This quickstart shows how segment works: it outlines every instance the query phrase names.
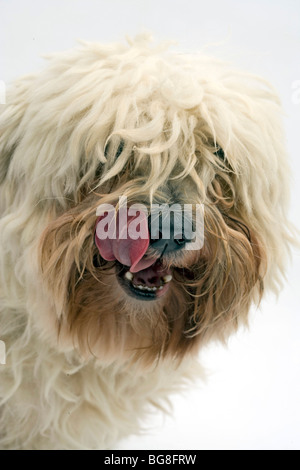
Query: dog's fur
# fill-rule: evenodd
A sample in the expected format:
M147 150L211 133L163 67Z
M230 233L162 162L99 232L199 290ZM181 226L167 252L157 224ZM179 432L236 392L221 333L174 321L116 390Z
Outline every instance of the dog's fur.
M0 447L19 449L94 449L111 447L121 438L139 429L140 422L152 405L160 407L172 391L179 389L186 379L198 375L197 351L210 340L224 340L242 324L246 324L251 303L258 304L265 289L279 290L291 236L286 214L289 179L278 98L272 87L258 77L239 71L220 61L199 54L191 55L169 53L165 45L151 46L145 38L138 38L127 45L117 44L104 45L85 43L77 49L50 57L48 67L40 73L24 77L12 85L0 115L0 229L1 243L0 266L0 337L7 347L6 365L0 365ZM115 262L102 259L94 242L96 209L101 202L116 204L120 195L126 195L129 202L143 202L149 206L154 201L205 204L205 243L200 251L183 251L163 256L163 264L172 268L173 276L168 292L158 300L147 302L131 298L117 282Z

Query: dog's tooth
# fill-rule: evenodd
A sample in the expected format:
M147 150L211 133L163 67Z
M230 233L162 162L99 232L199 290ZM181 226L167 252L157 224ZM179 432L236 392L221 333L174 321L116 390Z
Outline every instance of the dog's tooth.
M128 280L131 281L133 280L133 274L129 271L127 271L124 277Z
M172 275L166 275L162 278L165 283L169 283L172 279Z
M133 284L133 287L138 289L142 291L155 292L159 289L158 287L154 286L152 287L140 285Z

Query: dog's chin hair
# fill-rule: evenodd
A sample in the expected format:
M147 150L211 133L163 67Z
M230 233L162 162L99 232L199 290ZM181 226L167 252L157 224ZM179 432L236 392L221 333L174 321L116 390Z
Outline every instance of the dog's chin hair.
M115 278L109 285L118 292L114 300L101 289L101 283L88 273L84 283L88 285L88 291L78 284L75 289L73 295L69 300L69 306L67 318L70 334L81 355L87 358L91 355L101 359L102 363L109 364L113 363L136 362L143 368L152 368L161 357L170 356L179 364L184 354L181 348L187 349L184 344L184 311L176 313L176 304L180 299L180 291L174 300L174 291L166 294L166 298L158 299L154 301L140 301L132 298L121 290ZM172 318L168 318L168 311L164 308L167 301L172 312ZM101 305L95 305L95 300L98 296L101 301ZM107 272L104 276L104 285L107 274ZM79 305L87 305L81 309ZM178 329L177 335L174 329ZM172 325L172 332L169 325Z

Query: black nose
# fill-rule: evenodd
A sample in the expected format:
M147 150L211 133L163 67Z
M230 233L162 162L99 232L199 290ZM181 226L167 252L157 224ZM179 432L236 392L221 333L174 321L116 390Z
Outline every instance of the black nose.
M174 218L171 213L170 219L165 219L163 224L163 219L160 215L159 219L148 217L148 224L150 236L150 246L161 254L163 254L180 250L184 248L188 242L191 242L193 238L192 233L192 225L191 221L187 221L183 216L180 223L180 218Z

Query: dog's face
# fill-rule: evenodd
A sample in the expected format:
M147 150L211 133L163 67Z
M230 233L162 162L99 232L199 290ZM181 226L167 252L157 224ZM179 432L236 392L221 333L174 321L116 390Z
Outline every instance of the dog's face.
M246 320L251 303L260 299L264 285L274 287L280 277L288 241L288 225L284 211L287 185L286 166L278 113L277 98L264 82L230 69L227 65L202 56L167 55L159 50L153 50L142 42L129 47L88 45L79 50L54 59L43 74L21 82L16 92L17 100L6 111L12 117L4 122L14 138L3 140L1 176L5 181L5 207L22 207L28 228L22 236L29 247L38 247L33 256L39 260L39 270L25 281L30 285L31 304L47 333L60 350L77 349L85 358L94 355L104 362L135 360L145 364L167 357L181 359L212 338L224 339ZM201 205L203 209L204 242L200 249L188 250L189 235L179 238L173 229L168 237L155 238L149 231L145 241L132 239L124 244L119 234L113 241L102 241L97 235L99 205L109 204L118 211L119 197L126 197L128 207L142 203L150 213L153 204Z
M60 299L65 316L61 315L58 325L59 335L63 329L85 356L88 352L107 360L132 358L151 364L161 357L172 357L180 360L185 354L197 351L197 346L212 337L222 337L236 328L240 320L245 320L251 301L261 295L263 283L264 250L258 234L236 209L234 199L234 181L221 149L213 147L205 149L211 160L207 165L213 175L206 183L199 154L193 167L194 175L188 174L181 178L176 165L152 195L147 187L149 175L147 156L145 168L137 166L138 155L135 149L127 150L127 160L121 171L106 183L86 195L82 194L82 200L47 226L42 238L40 247L42 268L45 283L50 287L55 299ZM148 228L148 239L121 239L118 231L113 240L102 240L97 237L97 208L110 204L116 208L116 222L121 209L117 201L119 196L126 197L128 208L141 203L148 209L149 216L142 219ZM176 234L174 215L170 213L170 229L167 238L161 231L154 237L151 233L151 209L154 205L182 208L182 218L186 217L184 210L187 204L194 206L202 204L204 220L204 242L200 249L189 250L190 238L186 233ZM116 163L123 153L119 150L111 159ZM193 218L191 226L195 225L196 217L193 211L188 215ZM163 214L160 214L158 227L161 228ZM127 146L121 141L119 149Z

